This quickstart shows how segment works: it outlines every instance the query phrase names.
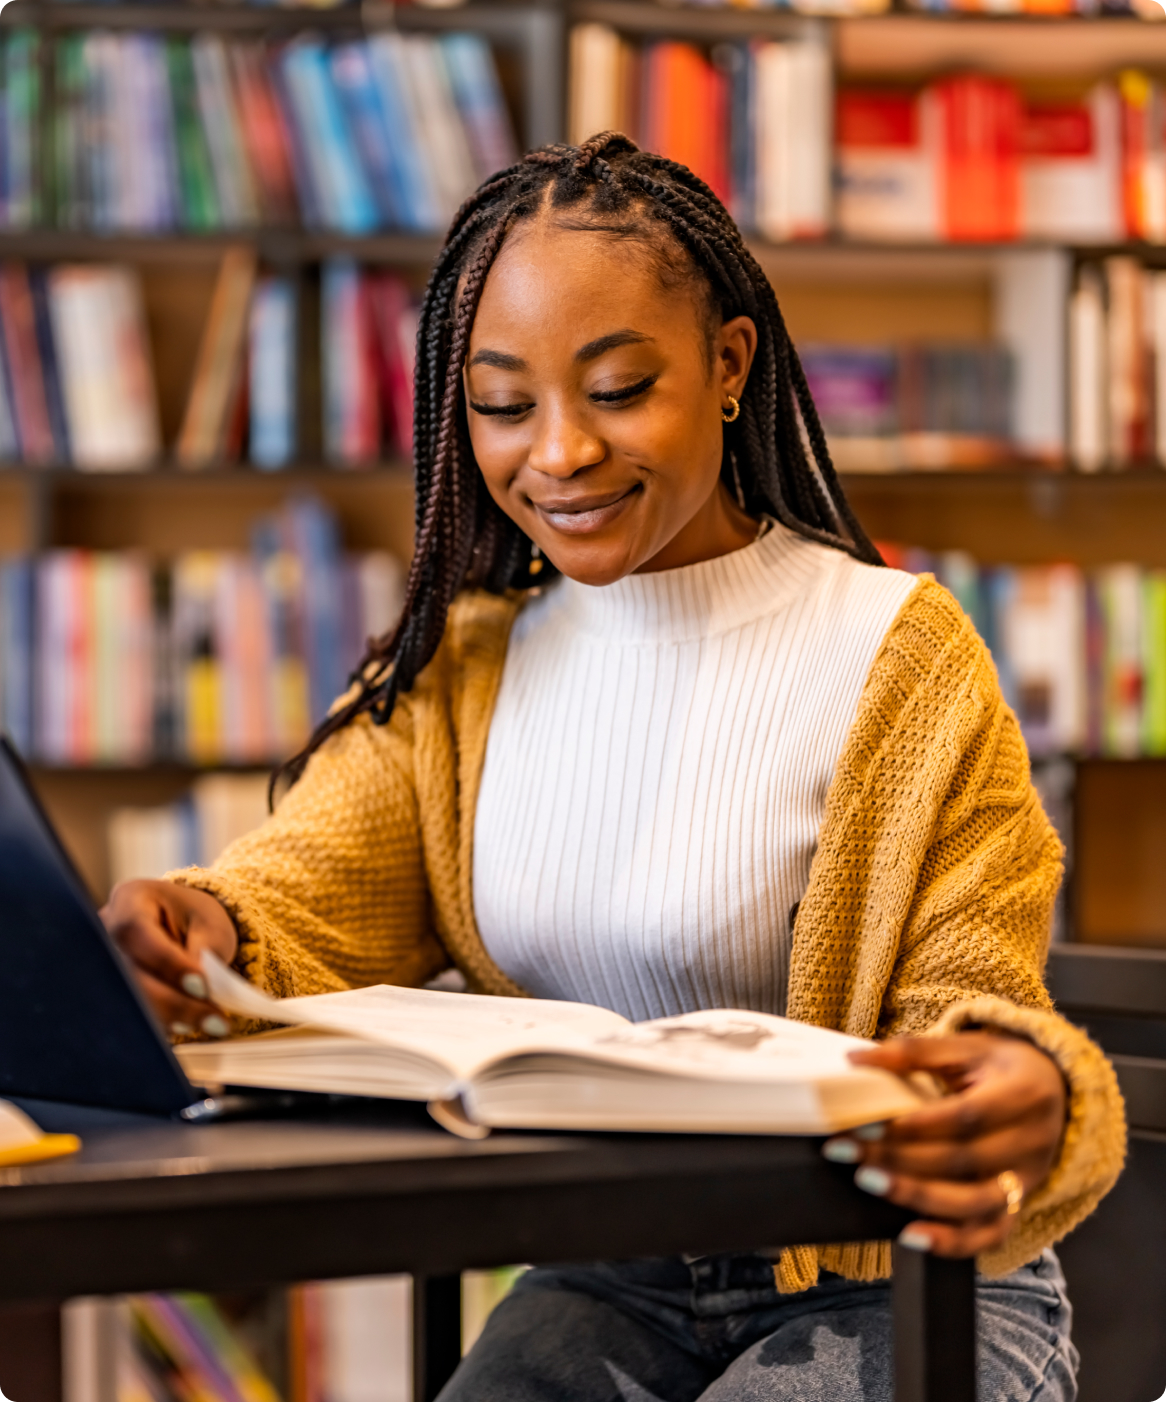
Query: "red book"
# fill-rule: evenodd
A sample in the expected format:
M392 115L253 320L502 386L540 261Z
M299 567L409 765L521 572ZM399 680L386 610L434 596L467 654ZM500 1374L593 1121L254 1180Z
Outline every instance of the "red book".
M394 451L407 460L412 457L414 363L417 316L408 288L398 275L386 273L369 276L366 281L368 299L375 336L375 350L377 373Z
M43 370L36 333L34 306L26 267L18 262L0 265L0 325L11 382L21 455L25 462L39 464L51 462L55 454L52 430L48 412Z
M941 188L941 204L944 236L955 241L996 241L1016 239L1020 231L1020 141L1024 111L1017 90L1004 81L971 75L941 81L936 87L943 128Z

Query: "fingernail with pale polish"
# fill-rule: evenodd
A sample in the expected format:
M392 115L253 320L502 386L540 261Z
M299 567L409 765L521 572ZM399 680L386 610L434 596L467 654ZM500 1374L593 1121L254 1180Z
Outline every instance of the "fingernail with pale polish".
M190 1036L194 1034L194 1028L183 1022L177 1021L170 1024L170 1030L173 1035L178 1036Z
M879 1168L867 1165L862 1167L856 1172L854 1181L859 1188L873 1195L880 1196L886 1195L891 1185L891 1180L888 1174Z
M913 1251L928 1252L932 1249L932 1240L928 1234L913 1227L909 1226L899 1234L898 1243L902 1246Z
M854 1164L860 1161L861 1151L858 1145L849 1139L836 1139L828 1141L824 1144L821 1151L824 1158L831 1162L842 1164Z
M219 1038L229 1036L230 1029L226 1021L220 1016L212 1013L203 1019L201 1025L203 1031L208 1035Z
M882 1123L875 1123L859 1127L853 1131L854 1136L860 1140L870 1142L882 1140L886 1133L886 1126Z
M183 990L189 997L200 1000L205 1000L208 996L208 990L205 980L202 975L188 971L181 979L181 986Z

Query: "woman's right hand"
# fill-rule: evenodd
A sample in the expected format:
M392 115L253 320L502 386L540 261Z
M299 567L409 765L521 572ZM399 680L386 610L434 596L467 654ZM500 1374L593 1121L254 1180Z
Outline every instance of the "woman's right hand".
M134 880L117 885L100 914L110 934L129 961L140 987L164 1026L176 1035L189 1035L200 1031L212 1036L226 1036L231 1031L228 1021L209 999L200 961L203 950L211 950L228 966L239 948L237 931L226 909L209 894L164 881Z

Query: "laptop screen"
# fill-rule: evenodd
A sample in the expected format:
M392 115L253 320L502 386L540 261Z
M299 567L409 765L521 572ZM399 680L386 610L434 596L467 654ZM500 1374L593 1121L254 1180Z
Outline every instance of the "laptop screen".
M92 902L32 792L20 763L9 743L0 736L0 1097L17 1096L166 1115L198 1100L100 920Z

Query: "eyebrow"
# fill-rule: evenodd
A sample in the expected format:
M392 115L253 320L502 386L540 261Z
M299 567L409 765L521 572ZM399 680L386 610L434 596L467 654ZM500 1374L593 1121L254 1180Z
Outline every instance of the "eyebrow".
M598 358L607 352L621 346L655 341L652 336L630 329L622 329L591 341L577 351L574 358L577 362L584 363ZM470 367L484 365L507 371L519 372L530 368L522 358L505 352L484 348L476 352L469 362Z
M489 349L481 349L474 354L469 363L471 367L477 365L485 365L508 371L521 371L529 368L524 360L517 356L503 352Z
M626 345L655 341L652 336L630 329L622 329L587 343L576 352L574 357L577 362L585 362L596 359L608 351Z

